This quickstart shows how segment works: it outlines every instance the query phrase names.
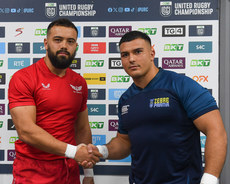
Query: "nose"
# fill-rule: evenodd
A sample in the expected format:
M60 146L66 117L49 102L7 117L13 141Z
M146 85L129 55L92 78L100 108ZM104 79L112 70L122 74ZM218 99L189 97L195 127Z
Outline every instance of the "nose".
M129 60L131 63L135 61L135 59L134 54L130 54L129 56Z
M67 49L67 41L63 40L61 46L62 49Z

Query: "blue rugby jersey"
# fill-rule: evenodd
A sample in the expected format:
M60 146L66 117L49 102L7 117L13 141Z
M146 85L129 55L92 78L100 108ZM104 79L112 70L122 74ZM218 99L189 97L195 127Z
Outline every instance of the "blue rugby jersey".
M193 123L193 120L208 112L218 108L214 99L209 92L209 91L190 78L171 71L167 71L160 68L158 73L144 89L139 88L133 83L125 93L119 99L118 113L119 119L119 127L118 132L122 134L128 134L131 142L131 152L132 162L131 166L132 170L130 176L130 183L141 184L198 184L202 175L202 165L200 139L200 133Z

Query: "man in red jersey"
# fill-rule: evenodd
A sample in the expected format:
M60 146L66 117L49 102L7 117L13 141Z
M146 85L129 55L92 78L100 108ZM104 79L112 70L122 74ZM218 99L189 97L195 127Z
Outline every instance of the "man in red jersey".
M91 131L89 125L88 118L87 101L88 91L86 82L83 77L68 68L75 56L77 45L77 36L78 32L74 24L67 19L58 19L50 24L47 29L47 37L44 41L46 52L46 56L33 65L20 70L15 73L10 81L8 95L10 112L18 134L19 140L15 142L16 157L13 166L13 184L80 184L79 169L78 163L87 160L90 164L86 167L92 167L92 165L99 161L101 154L96 151L88 152L85 144L92 143ZM84 169L85 173L84 184L93 184L93 173L92 169Z

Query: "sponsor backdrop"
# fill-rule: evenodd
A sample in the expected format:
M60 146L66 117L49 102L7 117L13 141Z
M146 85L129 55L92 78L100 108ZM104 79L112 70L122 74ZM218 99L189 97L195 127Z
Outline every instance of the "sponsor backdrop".
M0 13L0 173L11 173L13 161L15 157L14 144L18 137L9 112L7 96L8 85L11 77L15 72L36 62L45 55L43 40L46 36L47 25L52 21L58 18L68 18L74 22L79 32L78 41L79 45L76 57L72 63L71 68L85 78L89 89L88 104L89 118L93 136L93 145L105 144L115 136L118 127L117 106L118 100L121 95L131 84L132 80L123 70L120 59L118 43L122 35L132 30L139 30L149 35L156 50L156 57L154 61L157 66L165 69L174 71L192 78L209 90L218 102L219 70L219 34L219 9L217 0L176 0L172 1L154 0L130 0L126 1L118 0L105 0L52 1L48 2L43 0L37 1L30 1L22 0L18 2L10 0L1 2ZM121 174L129 171L131 156L119 161L103 160L95 167L97 174ZM203 153L206 137L201 133L201 148Z

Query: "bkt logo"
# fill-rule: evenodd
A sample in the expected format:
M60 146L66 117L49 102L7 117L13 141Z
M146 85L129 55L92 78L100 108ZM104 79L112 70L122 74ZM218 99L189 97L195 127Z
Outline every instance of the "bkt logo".
M210 66L210 59L200 59L198 60L192 60L190 66L193 67L206 67Z
M130 80L130 76L112 76L111 78L111 82L125 83L129 82Z
M106 144L106 136L104 135L92 135L92 143L95 145L101 145Z
M3 126L3 121L0 121L0 128L4 127Z
M85 65L85 67L103 67L104 65L104 60L86 60Z
M165 37L184 37L185 35L185 26L183 25L179 26L163 26L162 29L162 36Z
M89 115L94 115L96 116L99 115L97 116L104 115L106 114L106 108L105 104L87 104L88 110Z
M185 44L165 44L164 47L164 51L183 51L184 45Z
M193 76L192 79L198 82L208 82L208 76Z
M156 35L157 32L157 28L139 28L138 31L140 31L148 35Z
M91 130L92 129L102 129L104 126L104 122L89 122Z
M4 66L3 65L3 60L0 60L0 67Z
M21 69L30 65L30 58L8 58L8 69Z
M118 129L118 120L109 120L109 131L117 131Z
M128 89L109 89L109 100L119 100L120 96Z
M9 139L9 143L12 144L16 142L19 138L20 137L10 137Z
M109 58L109 69L123 69L122 63L120 58Z
M212 42L189 42L189 53L212 53Z
M35 32L35 36L46 36L47 34L47 29L36 29Z

